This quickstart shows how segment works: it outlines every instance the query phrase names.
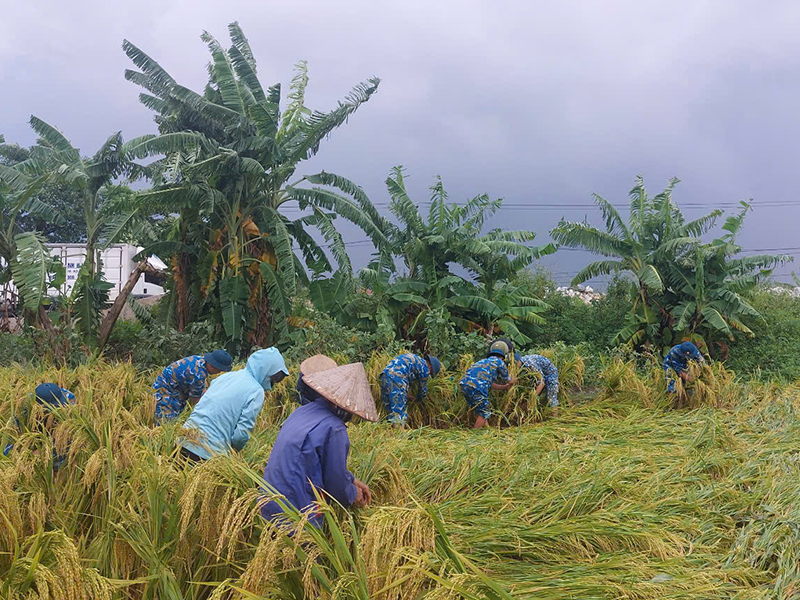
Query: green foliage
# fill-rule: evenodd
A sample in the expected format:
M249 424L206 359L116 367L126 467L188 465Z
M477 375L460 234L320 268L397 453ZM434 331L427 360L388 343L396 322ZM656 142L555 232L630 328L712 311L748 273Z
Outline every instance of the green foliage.
M26 335L15 333L0 332L0 365L5 366L9 366L15 363L22 365L36 364L39 357L33 335Z
M692 339L704 347L723 336L732 339L734 331L753 335L749 324L759 319L759 315L741 295L771 273L772 267L791 261L793 257L768 255L736 258L742 249L735 241L750 207L743 201L740 213L728 218L723 226L724 234L710 243L702 243L700 237L714 226L722 211L716 210L698 219L688 222L672 199L672 191L678 180L674 178L663 192L651 198L647 195L642 178L638 177L635 187L630 191L630 216L627 224L611 203L598 195L594 198L605 220L605 231L584 223L560 222L550 235L559 243L574 248L581 248L615 260L600 260L585 267L572 281L576 285L599 275L625 272L633 276L636 291L626 325L616 334L615 341L638 347L654 345L662 353L680 339Z
M109 293L113 285L103 279L102 267L98 260L99 270L92 272L91 261L87 260L82 265L76 277L67 305L67 311L65 317L67 321L66 326L70 326L74 317L75 326L80 333L84 342L88 345L92 346L96 345L103 310L109 307Z
M546 270L522 272L512 282L527 295L543 298L548 307L543 314L544 322L536 326L532 342L522 346L551 346L561 341L569 345L588 344L594 353L604 350L611 345L614 337L624 324L632 305L631 294L631 281L619 276L613 278L602 297L588 304L579 299L567 296L557 291L555 283Z
M160 369L174 361L187 356L205 353L221 345L213 327L206 323L193 323L183 333L155 322L147 325L137 321L119 321L114 327L104 355L114 359L130 361L139 369Z
M51 209L45 213L38 211L23 212L17 219L18 226L24 231L37 231L43 234L47 241L53 243L77 243L86 241L86 227L82 212L82 196L79 189L74 185L61 181L48 181L42 185L35 195L35 201ZM0 164L12 166L31 158L31 149L23 148L17 145L3 144L0 147ZM58 218L53 218L54 213Z
M239 25L231 22L229 31L233 44L227 51L206 31L201 38L210 51L209 81L202 95L179 85L159 64L127 40L122 47L138 69L126 71L126 78L147 91L139 96L143 104L155 111L160 134L144 136L130 143L131 153L139 157L158 157L152 165L154 188L139 195L138 203L152 213L179 216L167 240L157 238L146 250L174 263L176 321L179 329L194 319L211 319L225 330L230 348L238 352L252 346L283 345L288 342L287 307L299 281L306 280L305 266L315 275L334 270L329 257L308 230L315 227L326 241L342 275L349 277L351 268L341 235L333 223L340 216L361 228L378 245L384 244L381 235L367 215L376 211L369 203L355 202L327 188L331 177L343 185L356 186L337 176L309 177L290 182L298 164L316 154L323 139L338 127L378 90L379 79L373 78L359 84L330 112L313 111L304 106L308 78L306 64L298 63L288 96L288 105L282 109L280 84L265 89L258 78L256 62ZM311 212L293 221L279 210L290 201ZM298 246L299 256L294 255L293 244Z
M800 380L800 300L787 293L781 293L766 289L760 289L750 295L748 299L753 308L761 314L764 320L755 339L738 338L729 344L729 356L725 365L739 373L755 374L764 379L778 378L782 380L791 382Z
M290 334L292 342L286 353L288 357L298 360L319 353L324 353L341 357L348 362L365 361L376 351L399 354L409 349L408 343L398 340L391 329L379 328L372 332L365 332L342 324L340 319L335 319L327 313L318 309L301 294L296 298L293 308L293 320L296 325L295 330Z
M427 353L434 355L441 361L446 369L458 369L461 357L465 355L471 355L475 357L481 357L488 351L485 337L475 332L467 334L457 330L453 323L452 317L446 309L441 308L436 310L430 310L425 315L424 323L426 335L425 341L427 345L423 350Z
M491 200L484 194L471 199L464 206L447 202L448 197L440 177L431 188L431 205L425 218L407 191L402 167L395 167L385 182L391 199L389 209L399 224L395 224L377 213L362 190L348 181L323 173L310 178L337 187L362 207L385 243L378 246L378 256L359 275L359 281L352 286L343 278L312 282L312 298L320 310L333 309L332 314L348 325L374 331L392 321L397 335L424 345L422 324L429 310L447 309L455 322L464 331L478 331L487 336L504 333L519 343L531 342L531 326L541 322L546 305L537 298L526 295L507 282L536 259L556 251L553 244L533 248L527 244L536 237L533 231L504 231L497 228L484 234L483 226L502 205L502 199ZM452 266L460 266L468 271L476 283L452 272ZM405 272L400 277L395 258L403 262ZM359 291L367 288L370 293L366 296Z
M13 279L25 309L32 312L36 312L41 304L45 303L49 289L58 289L64 282L66 278L65 268L59 260L51 256L40 234L31 232L18 234L15 239L17 254L11 266Z

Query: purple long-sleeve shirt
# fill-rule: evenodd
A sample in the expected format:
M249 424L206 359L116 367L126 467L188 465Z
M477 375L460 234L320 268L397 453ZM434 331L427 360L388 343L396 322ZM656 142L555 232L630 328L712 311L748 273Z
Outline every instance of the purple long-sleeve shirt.
M346 467L350 444L346 424L333 413L327 400L321 398L296 409L283 424L277 438L264 471L264 480L284 496L291 505L300 510L311 509L309 521L319 528L322 518L312 510L316 500L312 486L327 493L347 508L355 501L357 493L353 476ZM283 513L280 506L273 500L260 507L263 518L269 519Z

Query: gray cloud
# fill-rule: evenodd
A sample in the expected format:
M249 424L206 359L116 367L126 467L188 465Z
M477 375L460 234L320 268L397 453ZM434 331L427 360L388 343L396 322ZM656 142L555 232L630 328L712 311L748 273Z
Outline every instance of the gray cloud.
M205 81L206 49L197 37L204 28L224 41L228 22L239 19L254 48L262 81L288 83L295 60L307 59L311 74L309 105L327 109L356 82L374 74L384 78L380 91L324 147L308 168L339 172L362 184L374 201L386 201L383 181L391 165L405 164L416 198L424 200L434 175L441 174L454 201L486 191L514 203L589 203L591 191L623 204L637 172L657 191L675 174L683 181L676 194L678 202L729 202L741 199L798 201L792 186L800 136L800 117L795 107L800 81L799 5L788 0L765 3L725 0L699 2L565 1L561 3L372 1L214 2L210 0L143 1L129 6L98 2L57 2L53 0L7 6L0 24L0 130L7 140L34 143L26 121L31 112L55 124L88 153L116 129L130 137L154 130L150 113L138 104L137 90L121 76L130 63L119 47L124 37L139 45L186 85L200 90ZM762 207L751 216L741 242L748 248L796 247L800 207ZM561 215L580 220L589 209L510 210L498 215L491 225L535 229L543 240ZM564 252L546 261L562 280L581 266L588 257ZM363 236L347 230L353 240Z

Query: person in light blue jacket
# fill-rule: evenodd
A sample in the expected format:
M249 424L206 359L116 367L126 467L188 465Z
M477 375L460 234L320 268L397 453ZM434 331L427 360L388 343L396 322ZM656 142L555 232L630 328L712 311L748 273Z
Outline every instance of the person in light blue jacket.
M284 359L275 347L256 351L250 356L244 369L220 375L211 385L195 406L184 426L189 429L198 429L201 438L196 442L183 439L179 442L181 455L195 461L208 459L215 455L229 454L231 449L241 450L248 441L256 419L263 405L265 393L289 374Z

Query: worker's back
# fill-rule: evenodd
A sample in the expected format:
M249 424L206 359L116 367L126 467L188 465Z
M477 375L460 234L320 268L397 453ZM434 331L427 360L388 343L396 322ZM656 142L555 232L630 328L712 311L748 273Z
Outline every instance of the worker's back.
M345 506L349 506L355 499L356 493L352 474L345 468L350 445L346 424L334 414L327 400L319 399L296 409L283 424L275 443L264 471L265 482L285 497L290 504L301 511L315 505L316 501L313 487L323 490ZM261 507L262 516L268 519L282 513L280 506L273 500ZM319 527L321 519L311 508L309 520Z
M262 407L264 399L264 392L271 389L271 376L281 371L288 374L283 358L275 347L256 351L250 356L244 369L221 375L214 381L195 407L184 426L188 429L199 429L201 433L201 442L182 441L182 446L199 457L205 459L217 454L229 454L231 448L241 450L248 441L256 419Z

